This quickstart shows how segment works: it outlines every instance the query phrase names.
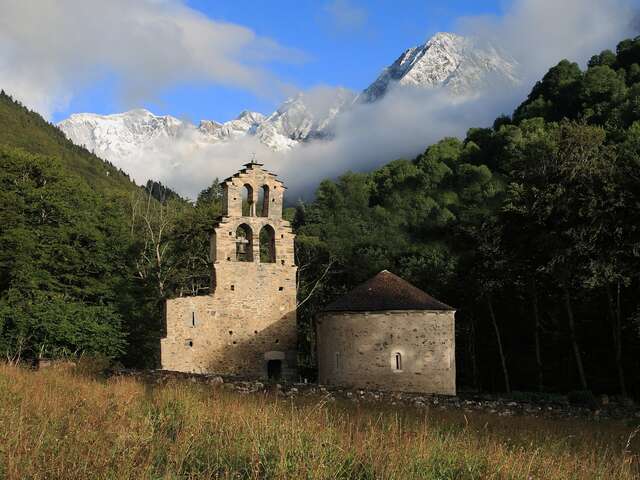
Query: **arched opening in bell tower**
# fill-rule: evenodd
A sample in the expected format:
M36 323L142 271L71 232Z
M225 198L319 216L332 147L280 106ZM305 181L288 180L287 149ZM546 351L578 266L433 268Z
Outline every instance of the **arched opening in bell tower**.
M251 228L246 224L241 224L236 231L236 261L245 262L253 262L253 234Z
M269 213L270 191L268 185L264 185L259 189L258 193L257 212L257 216L264 217L268 217Z
M242 189L242 216L254 216L255 209L254 194L253 189L251 185L245 184Z
M275 263L276 259L275 236L275 231L271 225L265 225L260 231L259 235L260 249L260 263Z

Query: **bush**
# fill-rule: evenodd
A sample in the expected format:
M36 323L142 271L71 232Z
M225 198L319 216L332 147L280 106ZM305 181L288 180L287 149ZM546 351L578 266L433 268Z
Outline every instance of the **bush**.
M572 391L568 393L567 397L570 404L576 406L586 407L594 409L598 407L598 403L596 398L591 391L587 390L579 390L577 391Z
M564 403L565 397L562 395L554 393L542 392L534 392L512 391L511 398L516 401L522 402L539 403Z

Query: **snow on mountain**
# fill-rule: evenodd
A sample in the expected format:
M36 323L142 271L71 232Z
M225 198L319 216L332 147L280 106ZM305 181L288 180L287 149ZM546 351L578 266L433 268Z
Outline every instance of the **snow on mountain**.
M105 115L86 113L74 114L58 124L67 137L77 144L84 146L109 160L124 156L129 156L141 147L156 142L160 139L176 137L184 125L183 121L171 116L157 116L144 109L136 109L124 113Z
M286 151L303 142L330 137L335 120L359 102L376 102L390 89L405 86L416 88L444 87L455 95L466 96L496 82L514 85L519 82L516 62L507 58L489 45L479 45L472 39L449 33L438 33L423 45L406 50L393 64L384 69L376 80L358 95L344 88L319 87L288 99L274 112L267 116L254 112L244 111L235 119L222 123L211 120L202 120L198 126L168 115L156 116L147 110L139 109L117 114L103 115L88 113L75 114L57 124L68 138L116 164L135 161L140 152L161 152L166 150L167 143L178 139L195 150L204 145L230 142L250 136L257 138L262 144L275 151ZM176 165L184 160L175 158Z
M264 120L265 116L256 112L244 111L235 119L227 122L221 123L211 120L202 120L199 125L198 129L206 140L209 136L211 141L221 141L237 139L251 133L255 133L256 129Z
M466 95L492 82L503 82L514 85L519 82L516 62L506 58L490 45L478 45L473 39L450 33L438 33L423 45L408 49L391 65L385 68L379 76L359 97L359 101L372 102L378 100L391 88L397 85L430 88L441 86L448 88L456 95Z
M346 106L353 102L355 95L348 90L341 88L324 88L308 93L300 93L284 102L277 110L267 117L259 113L247 111L242 112L236 119L222 123L211 120L202 120L198 126L171 116L156 116L147 110L139 109L117 114L103 115L88 113L74 114L57 125L74 142L111 161L123 156L129 156L142 148L153 149L154 144L166 139L189 136L192 142L210 144L235 140L250 135L256 136L266 146L276 151L288 150L306 139L322 136L326 133L337 114Z

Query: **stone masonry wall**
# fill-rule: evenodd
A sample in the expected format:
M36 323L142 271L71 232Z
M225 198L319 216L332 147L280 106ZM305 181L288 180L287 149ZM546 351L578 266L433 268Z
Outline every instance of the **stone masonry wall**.
M161 361L163 369L186 372L213 373L251 377L267 377L267 360L278 360L282 361L282 377L294 377L297 357L296 318L296 268L294 258L294 237L288 222L282 219L284 185L258 164L251 164L245 169L224 182L223 216L215 227L211 243L213 265L212 284L212 295L179 298L168 300L166 306L166 337L161 340ZM260 262L260 230L266 226L274 231L275 258L273 262ZM237 231L240 225L251 234L246 246L252 253L252 261L239 261L236 255ZM242 216L242 187L249 184L253 191L250 216ZM264 185L269 188L265 203L269 207L257 206L258 191Z
M319 383L349 387L456 395L454 311L401 311L395 312L379 312L325 313L316 318L319 378ZM395 353L401 353L401 370L396 370Z

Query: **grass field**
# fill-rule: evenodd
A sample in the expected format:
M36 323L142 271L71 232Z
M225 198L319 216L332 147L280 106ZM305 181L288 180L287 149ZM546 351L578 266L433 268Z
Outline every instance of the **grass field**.
M100 379L77 368L58 367L37 371L0 364L0 479L175 479L179 478L403 479L639 479L640 434L628 441L635 427L623 422L602 422L494 416L447 411L371 406L324 402L322 398L283 399L270 394L243 395L219 388L182 381L152 386L131 378Z

